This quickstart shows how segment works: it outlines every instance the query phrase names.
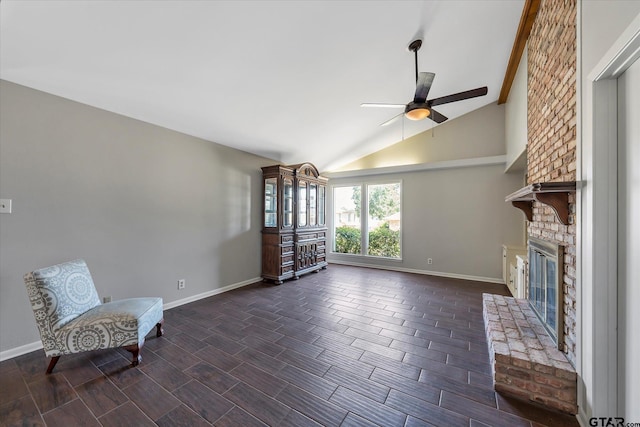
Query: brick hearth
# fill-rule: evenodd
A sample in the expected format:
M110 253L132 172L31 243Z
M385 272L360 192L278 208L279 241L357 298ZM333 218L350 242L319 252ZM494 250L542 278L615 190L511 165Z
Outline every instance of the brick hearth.
M483 298L483 314L493 373L495 390L515 397L540 403L548 407L572 414L577 414L577 375L564 353L559 351L526 300L484 293Z

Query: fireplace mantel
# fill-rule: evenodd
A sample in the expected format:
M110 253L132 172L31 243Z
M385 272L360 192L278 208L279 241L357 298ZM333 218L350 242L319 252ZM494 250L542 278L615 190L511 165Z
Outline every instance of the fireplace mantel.
M507 196L505 200L524 212L528 221L533 221L533 202L537 201L551 207L555 213L559 221L566 225L569 225L569 205L568 201L569 193L576 191L576 181L570 181L568 182L555 182L537 183L529 185Z

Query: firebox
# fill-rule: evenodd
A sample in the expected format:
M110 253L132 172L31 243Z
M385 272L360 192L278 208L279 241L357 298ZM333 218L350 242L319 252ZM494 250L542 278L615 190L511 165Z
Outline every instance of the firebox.
M529 282L527 298L533 310L537 314L548 333L557 345L558 349L562 350L563 336L563 255L564 251L563 246L547 241L529 237L528 251L529 269Z

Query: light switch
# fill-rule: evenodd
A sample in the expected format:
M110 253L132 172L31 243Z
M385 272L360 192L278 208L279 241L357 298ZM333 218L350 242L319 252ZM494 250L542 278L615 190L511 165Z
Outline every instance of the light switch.
M0 213L11 213L12 205L12 200L10 199L0 199Z

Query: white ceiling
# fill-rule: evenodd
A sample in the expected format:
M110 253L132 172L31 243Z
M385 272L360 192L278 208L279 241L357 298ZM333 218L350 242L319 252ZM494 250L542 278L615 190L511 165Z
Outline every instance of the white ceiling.
M440 112L452 119L497 100L525 0L355 1L1 1L0 6L0 78L285 163L313 162L321 170L330 170L432 127L433 121L398 120L386 127L379 126L399 110L359 107L362 102L406 103L412 100L415 88L414 59L406 46L415 38L425 39L419 54L419 70L437 73L428 99L487 85L488 96L437 107Z

